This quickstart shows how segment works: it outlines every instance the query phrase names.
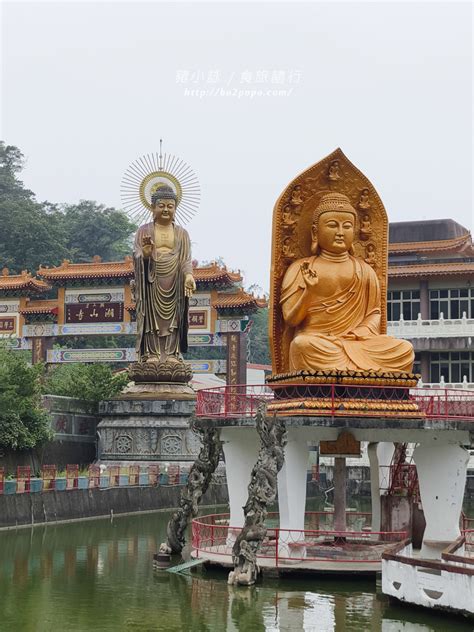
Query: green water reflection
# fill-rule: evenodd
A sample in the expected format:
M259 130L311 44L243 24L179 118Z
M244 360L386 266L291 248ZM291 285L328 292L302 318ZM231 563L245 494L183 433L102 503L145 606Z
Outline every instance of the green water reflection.
M0 630L28 632L71 631L204 631L275 632L292 631L318 632L381 631L386 632L471 631L473 626L460 620L394 606L376 592L375 582L365 580L344 581L310 577L290 580L268 580L252 589L227 587L225 573L203 571L187 576L152 572L151 557L165 536L168 514L160 513L116 519L112 522L104 520L0 533Z

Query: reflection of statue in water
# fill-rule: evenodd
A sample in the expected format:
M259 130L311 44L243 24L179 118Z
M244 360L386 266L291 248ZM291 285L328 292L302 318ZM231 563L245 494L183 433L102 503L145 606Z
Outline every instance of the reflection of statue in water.
M345 194L331 193L323 196L314 212L312 228L312 256L297 260L290 265L283 279L280 303L286 325L295 328L289 350L290 371L311 370L356 370L411 371L414 358L413 346L409 343L380 333L381 319L381 293L378 279L374 270L360 258L353 256L352 244L354 239L356 212Z
M174 224L174 219L178 197L170 186L161 186L152 196L151 202L154 221L140 227L136 235L134 249L136 309L137 319L137 351L140 361L152 361L181 363L181 352L187 351L187 302L196 286L192 274L191 249L189 236L186 230Z

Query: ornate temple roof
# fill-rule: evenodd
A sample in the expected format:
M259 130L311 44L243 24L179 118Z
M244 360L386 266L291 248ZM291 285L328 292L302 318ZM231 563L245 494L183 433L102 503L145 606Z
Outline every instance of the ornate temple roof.
M193 267L193 275L197 284L223 282L229 285L233 285L235 283L239 283L243 280L240 271L230 271L224 266L220 266L215 261L210 264L205 266L197 266Z
M267 299L258 297L245 292L241 287L237 293L219 293L216 300L212 301L212 306L218 310L223 310L245 308L255 309L267 307L268 303Z
M265 298L256 297L240 288L237 292L231 293L219 293L216 299L211 302L212 307L218 310L238 310L243 308L247 311L254 311L259 308L267 307L268 303L267 299ZM128 303L124 306L127 311L131 312L135 311L135 303Z
M40 300L27 303L26 307L18 311L23 315L34 314L58 314L58 302L56 298L51 300Z
M102 262L100 257L96 256L91 263L72 263L65 259L59 267L40 267L38 274L43 278L54 283L55 282L80 279L133 278L134 274L132 257L128 256L122 261L116 262ZM230 286L242 281L242 275L238 272L231 271L224 267L214 262L205 266L193 268L193 274L197 284L216 283L223 283Z
M17 275L10 275L7 268L3 268L0 278L0 292L21 292L27 294L37 294L47 291L51 288L49 284L35 277L30 273L26 271L22 271L22 273Z
M131 278L134 276L133 261L129 255L123 261L115 262L102 262L100 257L96 255L91 263L73 263L65 259L60 266L51 268L47 267L40 267L37 273L43 278L51 282L63 282L69 280L120 278Z
M389 243L389 253L394 254L440 252L459 252L474 253L474 249L470 233L467 233L459 237L448 239L432 241L414 242Z
M388 269L388 275L390 279L408 277L424 277L445 276L454 275L458 276L462 275L471 276L474 274L474 262L466 261L461 261L457 262L424 263L419 263L407 265L390 265Z

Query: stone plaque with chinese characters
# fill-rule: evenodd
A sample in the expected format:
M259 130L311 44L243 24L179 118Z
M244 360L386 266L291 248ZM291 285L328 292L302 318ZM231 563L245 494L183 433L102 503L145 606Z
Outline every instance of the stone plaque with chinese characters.
M109 302L107 303L84 303L70 304L66 306L65 323L83 323L106 322L122 322L124 313L124 303Z
M3 315L0 319L0 333L6 333L10 334L16 332L16 316L8 317L4 317Z
M208 312L204 310L193 310L195 309L189 311L189 329L207 329L208 324L207 320Z

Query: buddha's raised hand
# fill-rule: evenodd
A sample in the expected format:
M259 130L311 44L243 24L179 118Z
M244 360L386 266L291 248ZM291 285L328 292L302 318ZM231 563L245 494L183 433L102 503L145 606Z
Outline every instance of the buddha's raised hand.
M309 289L317 285L319 280L318 277L317 272L313 270L309 267L309 263L307 262L302 263L300 267L303 278L305 282L307 288Z
M144 258L147 258L151 257L153 249L153 243L150 236L144 236L142 239L142 250Z

